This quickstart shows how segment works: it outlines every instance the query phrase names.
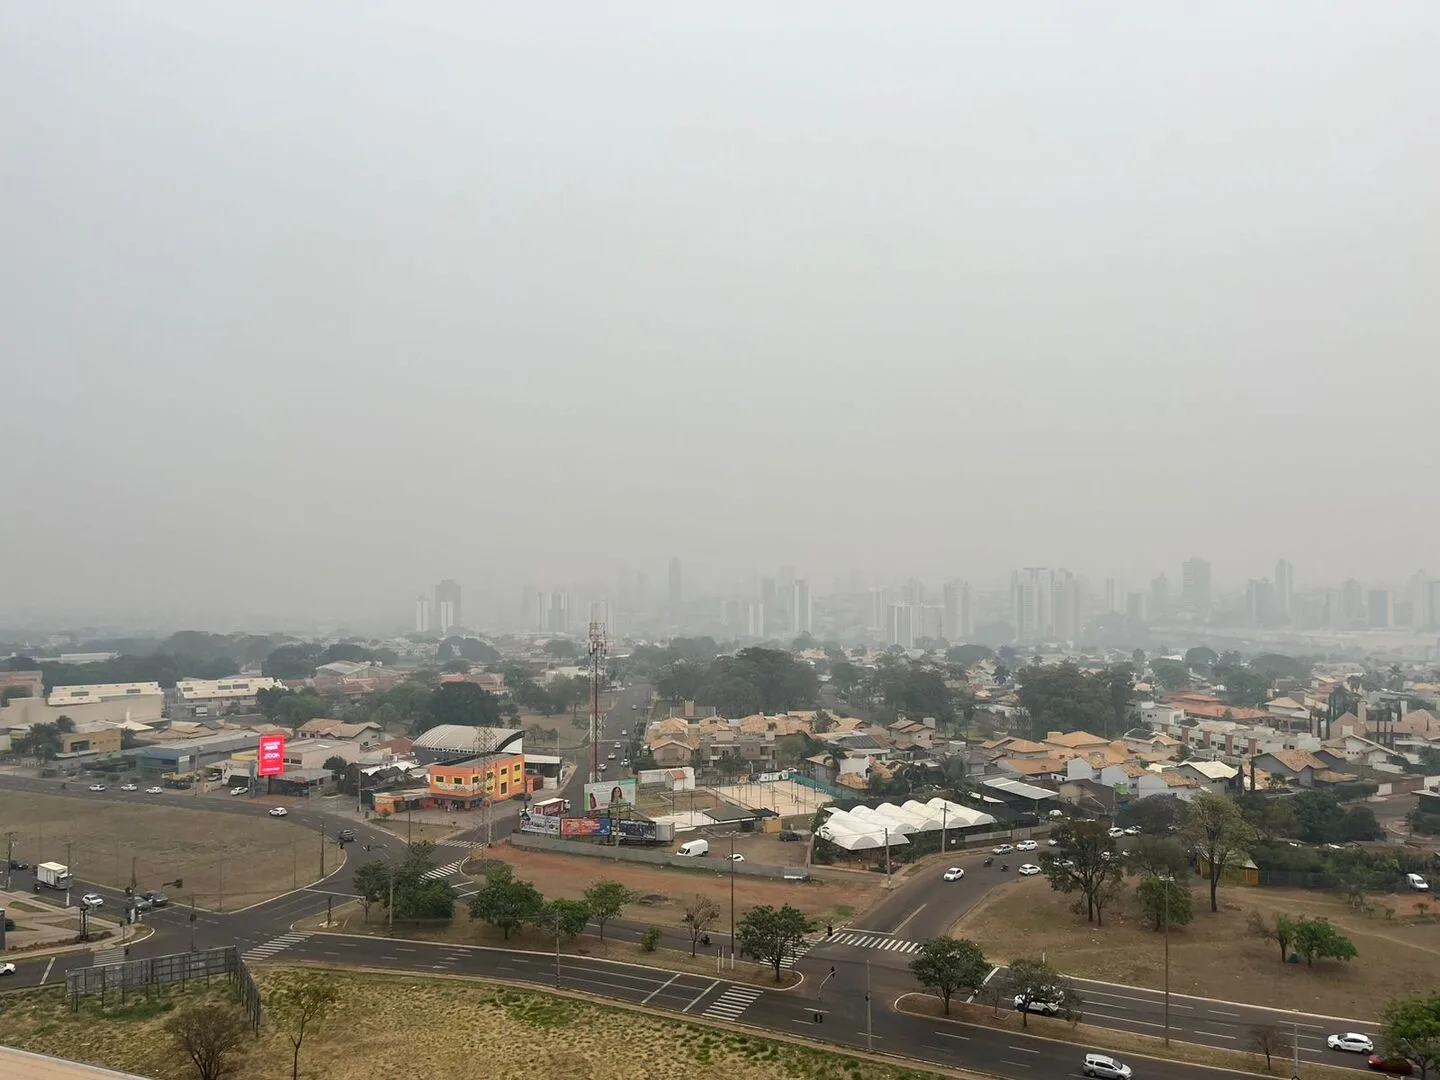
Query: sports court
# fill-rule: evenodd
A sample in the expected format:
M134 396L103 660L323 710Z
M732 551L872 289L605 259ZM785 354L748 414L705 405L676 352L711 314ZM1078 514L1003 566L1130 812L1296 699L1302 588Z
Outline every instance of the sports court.
M730 803L750 809L769 809L783 816L807 814L812 815L821 807L834 801L832 797L824 793L789 780L772 781L713 786L709 789Z

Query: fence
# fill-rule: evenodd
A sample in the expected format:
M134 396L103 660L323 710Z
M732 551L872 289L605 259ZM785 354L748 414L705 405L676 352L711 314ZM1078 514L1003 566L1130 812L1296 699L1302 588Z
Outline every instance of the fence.
M840 800L852 801L862 797L864 793L845 789L815 779L795 772L791 772L789 779L798 784L812 789Z
M561 840L539 835L512 833L509 842L517 847L664 866L688 870L708 869L727 874L732 870L738 875L792 880L797 871L806 875L804 867L786 867L747 862L733 863L723 858L678 856L668 851L642 850L607 844L591 844L575 841Z
M73 1010L78 1009L80 997L100 996L102 1006L110 995L118 993L123 1004L130 994L144 990L147 996L158 986L224 977L236 985L241 1001L254 1029L258 1033L261 1017L260 995L236 947L226 946L216 948L123 961L118 963L71 969L66 972L66 988Z

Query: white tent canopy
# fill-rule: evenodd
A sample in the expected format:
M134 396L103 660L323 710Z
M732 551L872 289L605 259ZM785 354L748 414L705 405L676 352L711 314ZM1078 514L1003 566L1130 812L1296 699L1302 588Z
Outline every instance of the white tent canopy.
M853 812L831 809L829 818L817 831L819 835L847 851L882 849L888 844L892 847L908 845L909 841L905 835L889 827L886 822L856 816Z
M992 815L937 797L928 801L927 805L933 813L942 817L949 828L962 828L997 824L997 819Z

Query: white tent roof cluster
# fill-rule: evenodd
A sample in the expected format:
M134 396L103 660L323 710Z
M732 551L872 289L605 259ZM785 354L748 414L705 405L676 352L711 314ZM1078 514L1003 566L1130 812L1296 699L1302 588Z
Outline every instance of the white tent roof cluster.
M994 816L936 797L924 803L912 799L899 806L887 802L873 809L861 806L850 810L829 809L830 816L819 830L819 835L847 851L864 850L907 845L912 834L996 824Z

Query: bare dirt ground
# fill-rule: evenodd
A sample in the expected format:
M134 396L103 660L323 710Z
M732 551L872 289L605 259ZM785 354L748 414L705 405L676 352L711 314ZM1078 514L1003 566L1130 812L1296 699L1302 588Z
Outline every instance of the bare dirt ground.
M545 897L579 899L587 886L598 879L616 879L641 894L642 900L627 910L624 918L666 925L683 925L684 907L701 893L728 910L731 881L724 859L698 859L695 871L582 856L528 850L506 845L493 849L491 856L511 864L520 879L531 881ZM840 922L867 908L881 896L882 881L845 882L816 881L788 882L735 874L734 879L735 906L740 913L754 906L792 904L814 920Z
M1374 1017L1387 998L1433 985L1440 960L1440 916L1418 913L1417 900L1408 896L1375 897L1375 917L1352 912L1342 897L1304 890L1221 887L1219 914L1209 912L1208 888L1195 878L1193 923L1170 930L1170 987L1173 992L1272 1006L1279 1004L1316 1014L1363 1019ZM1042 876L996 889L951 928L953 936L974 939L996 962L1044 953L1069 975L1160 989L1163 985L1163 939L1143 919L1129 895L1106 913L1103 928L1091 926L1070 910L1075 898L1053 892ZM1271 920L1280 913L1327 918L1354 942L1359 956L1348 963L1324 960L1311 969L1302 964L1281 963L1277 942L1252 935L1249 926L1252 912Z
M768 1040L565 997L472 982L330 971L341 993L336 1013L305 1033L300 1061L301 1074L332 1080L371 1080L378 1076L422 1076L504 1080L520 1075L568 1080L668 1080L679 1075L700 1080L922 1080L935 1074L855 1059L785 1041ZM190 1080L196 1069L163 1033L164 1020L179 1010L223 995L192 983L190 989L150 1001L134 996L125 1005L102 1009L90 998L72 1015L60 993L24 990L7 996L6 1042L10 1045L166 1080ZM290 1076L292 1049L281 1027L267 1021L234 1075L245 1077ZM256 972L262 995L287 973L270 967Z
M315 876L319 837L312 831L279 819L251 817L143 803L143 793L134 793L134 802L86 804L65 797L0 791L0 822L16 835L16 857L29 862L69 860L78 880L121 889L130 883L133 857L136 882L141 890L162 888L162 882L182 877L186 901L193 890L196 904L203 908L231 910L259 902L309 882ZM344 856L327 840L326 869L333 869Z
M728 801L740 806L752 809L769 809L787 817L797 815L811 816L821 807L834 801L831 797L806 786L789 781L712 786L712 790Z

